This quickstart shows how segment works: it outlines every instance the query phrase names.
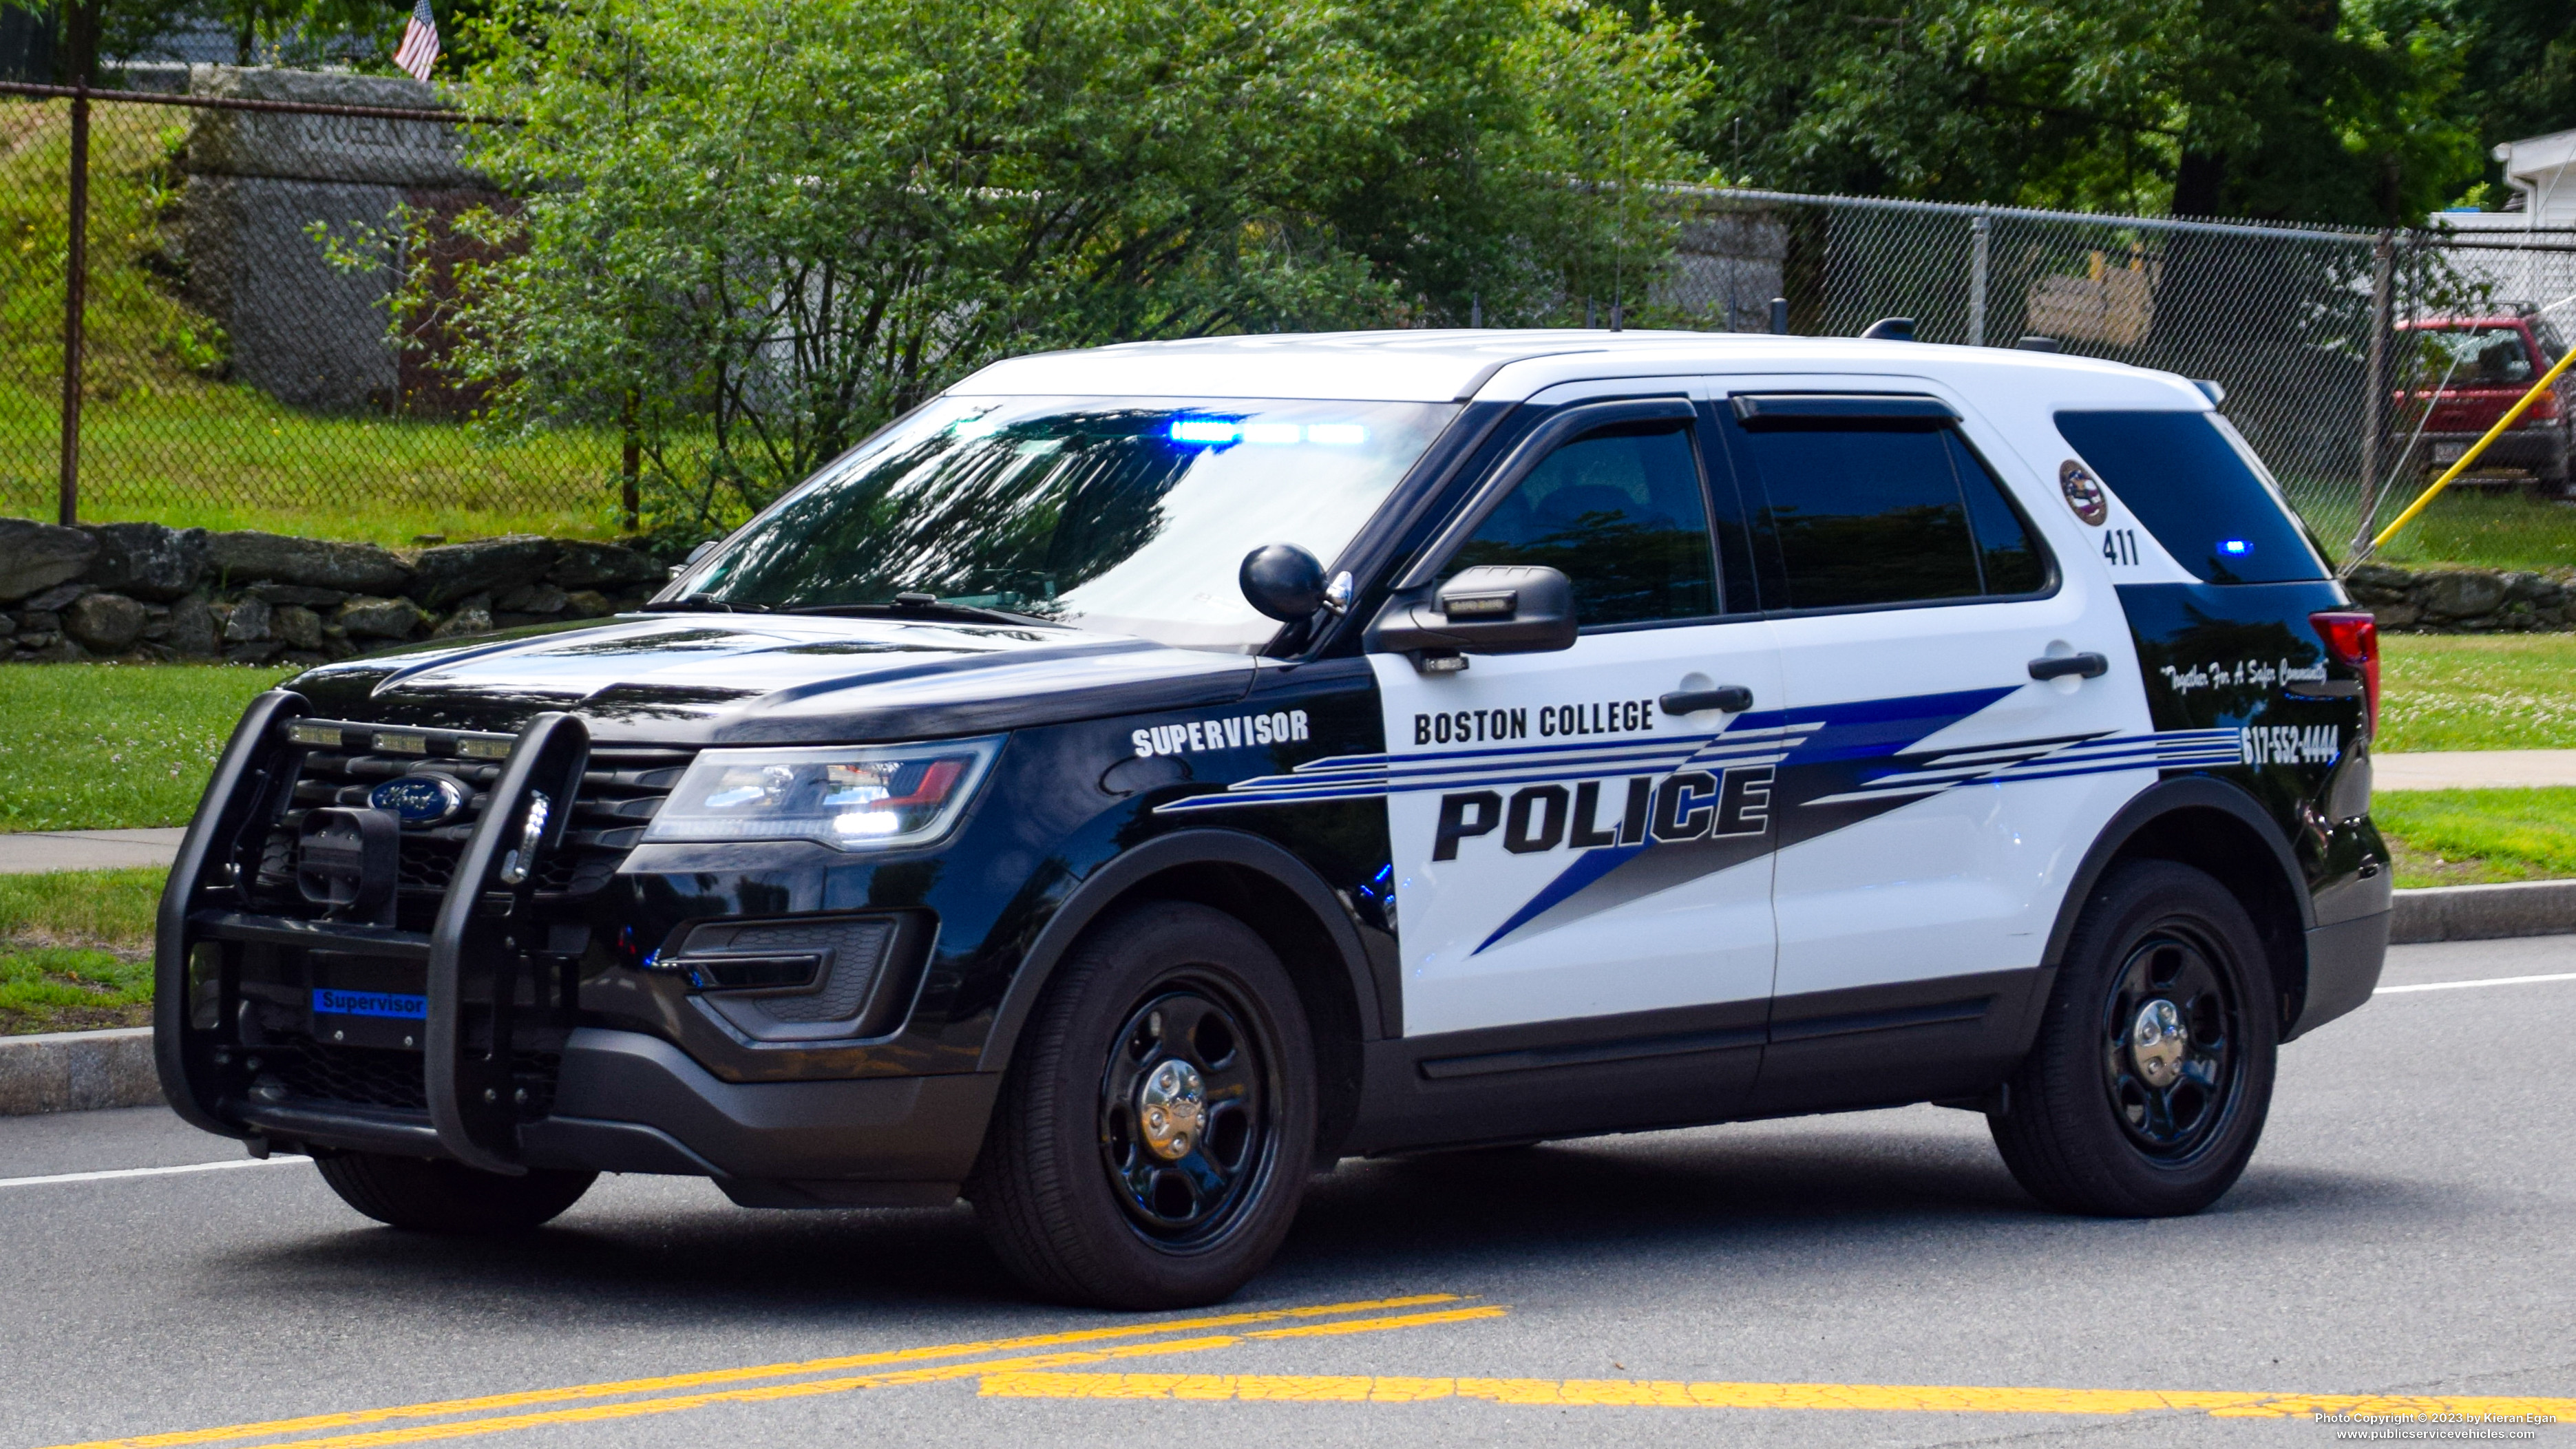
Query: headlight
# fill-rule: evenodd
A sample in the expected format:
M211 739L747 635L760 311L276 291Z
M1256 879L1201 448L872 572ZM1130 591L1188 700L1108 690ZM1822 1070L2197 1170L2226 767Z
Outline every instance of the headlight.
M947 833L972 797L1000 746L1000 737L923 744L816 749L726 749L701 752L645 832L646 842L719 842L794 839L814 840L845 850L901 848L933 842Z

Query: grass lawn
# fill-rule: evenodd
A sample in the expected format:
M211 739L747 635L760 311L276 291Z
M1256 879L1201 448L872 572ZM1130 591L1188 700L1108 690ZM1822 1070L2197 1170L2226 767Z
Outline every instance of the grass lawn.
M2576 876L2576 788L2394 792L2374 795L2371 814L2395 850L2398 888L2506 882Z
M0 665L0 831L171 827L188 823L217 757L250 697L294 671L289 667L58 665Z
M165 873L157 868L0 876L0 1035L147 1024L153 991L150 955L153 917Z
M2381 752L2547 748L2576 748L2576 633L2501 636L2383 635L2383 710L2377 746Z
M2407 567L2444 563L2539 571L2565 567L2576 558L2576 506L2532 497L2522 484L2486 488L2454 485L2374 557L2377 561ZM2347 557L2357 515L2353 499L2340 487L2292 490L2293 502L2334 560ZM2377 511L2380 526L2394 519L2430 480L2407 478L2393 484L2394 495Z

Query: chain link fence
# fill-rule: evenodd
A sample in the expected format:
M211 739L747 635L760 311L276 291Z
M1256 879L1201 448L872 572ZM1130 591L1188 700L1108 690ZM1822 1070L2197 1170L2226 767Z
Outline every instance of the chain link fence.
M405 268L451 264L438 250L471 245L434 225L468 206L510 204L457 163L457 126L424 110L431 93L398 78L162 66L110 80L169 85L173 94L87 100L84 185L74 187L75 101L23 83L0 95L0 516L56 517L70 482L80 518L365 535L387 543L460 532L596 533L620 523L631 476L617 437L572 428L510 434L477 424L481 395L439 370L444 338L389 336L388 299ZM357 266L323 240L387 229L397 210L432 222L430 255L389 254ZM74 192L88 215L76 350L66 309ZM66 366L78 367L78 389L65 391Z
M2576 232L2527 229L2519 216L2485 215L2401 233L2135 218L1738 190L1674 190L1681 245L1654 298L1660 318L1729 331L1770 330L1773 298L1784 299L1789 332L1853 335L1882 317L1910 317L1924 342L2041 346L2213 380L2225 390L2225 410L2269 465L2329 552L2341 560L2406 506L2561 350L2560 322L2576 309ZM2393 562L2455 562L2530 569L2576 566L2576 505L2567 501L2566 427L2576 386L2475 470L2378 556Z
M473 206L511 205L458 163L459 127L429 110L431 92L396 78L175 66L121 77L131 98L88 101L86 267L76 408L66 427L66 299L75 102L21 83L0 92L0 515L52 517L74 472L81 517L367 535L391 543L450 533L611 531L631 517L635 460L614 432L574 428L505 432L476 421L483 399L439 369L446 338L389 336L386 300L409 268L452 266L437 220ZM1777 297L1793 333L1853 334L1884 316L1910 316L1924 341L2009 346L2037 336L2064 351L2160 368L2224 386L2228 411L2338 558L2458 456L2461 398L2535 375L2576 300L2576 231L2534 231L2503 215L2396 233L2195 222L1749 191L1673 188L1680 243L1637 319L1734 331L1770 330ZM2533 444L2564 438L2568 409L2533 424L2501 463L2457 485L2383 556L2543 569L2576 564L2576 507L2565 501L2565 459ZM430 220L427 248L354 267L318 236L382 228L396 211ZM2530 338L2543 355L2498 361L2508 330Z

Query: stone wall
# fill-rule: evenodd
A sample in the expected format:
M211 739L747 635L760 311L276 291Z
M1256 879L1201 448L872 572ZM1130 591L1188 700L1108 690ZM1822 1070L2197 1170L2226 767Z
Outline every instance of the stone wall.
M2546 573L2441 567L2412 571L2388 565L2365 564L2355 570L2345 582L2356 603L2372 611L2384 630L2435 633L2474 633L2554 631L2576 628L2576 570L2560 569Z
M599 617L642 603L668 579L667 568L638 551L608 543L516 536L404 551L250 531L175 530L146 522L64 528L0 517L0 661L45 662L96 659L316 664L411 640L475 634L517 625Z

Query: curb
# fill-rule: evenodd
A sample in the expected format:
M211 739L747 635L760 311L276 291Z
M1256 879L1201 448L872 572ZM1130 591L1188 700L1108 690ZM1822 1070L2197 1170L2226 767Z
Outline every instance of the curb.
M2405 944L2492 939L2576 933L2576 879L2398 890L2394 894L2390 944Z
M165 1101L157 1077L150 1027L0 1037L0 1116L159 1105ZM2576 880L2399 890L2394 893L2390 944L2480 940L2576 933Z
M165 1101L157 1075L150 1027L0 1037L0 1116L160 1105Z

